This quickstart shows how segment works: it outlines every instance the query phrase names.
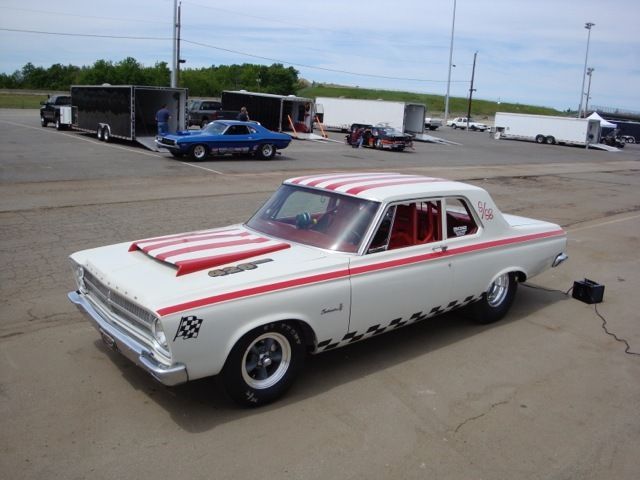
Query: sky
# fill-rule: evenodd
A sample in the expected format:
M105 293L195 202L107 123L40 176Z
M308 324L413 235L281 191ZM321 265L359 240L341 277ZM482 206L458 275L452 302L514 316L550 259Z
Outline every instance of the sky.
M323 83L446 95L454 0L370 0L366 2L267 0L245 0L238 2L203 0L181 0L181 55L187 68L246 63L269 64L276 62L296 68L303 79ZM474 98L578 110L589 34L584 22L592 22L587 66L593 69L589 105L640 112L640 0L456 0L450 96L468 97L474 53L478 51L474 82ZM0 0L0 73L12 73L29 62L46 68L53 64L91 65L101 59L117 62L131 56L147 67L162 61L172 64L173 0Z

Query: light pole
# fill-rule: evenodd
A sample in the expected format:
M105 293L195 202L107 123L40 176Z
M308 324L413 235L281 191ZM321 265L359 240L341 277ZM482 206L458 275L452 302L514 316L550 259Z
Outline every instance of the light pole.
M587 91L585 105L585 117L588 112L588 105L590 98L590 90L591 86L592 74L594 70L595 69L591 67L587 69L587 74L589 78Z
M454 37L455 22L456 8L456 0L454 0L453 15L452 26L451 31L450 48L449 63L448 74L447 87L445 103L444 122L445 126L448 119L449 109L449 101L450 89L452 66L452 60Z
M582 82L580 98L580 102L578 112L578 118L582 118L582 112L584 93L584 89L586 76L589 48L591 28L596 24L591 22L586 22L585 27L588 31L587 47L586 50L584 66Z
M469 92L468 110L467 117L467 132L469 132L469 126L471 114L471 109L473 92L477 89L473 89L474 81L476 62L476 60L478 52L476 51L474 54L472 73Z

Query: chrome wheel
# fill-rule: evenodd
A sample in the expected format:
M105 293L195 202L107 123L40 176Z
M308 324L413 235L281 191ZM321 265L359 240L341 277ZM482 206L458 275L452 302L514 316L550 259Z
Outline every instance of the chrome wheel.
M257 390L269 388L278 383L285 375L289 367L292 356L290 343L285 336L275 332L270 332L259 336L252 342L245 352L242 361L242 377L248 386Z
M201 161L201 160L205 160L208 155L208 149L205 145L201 144L196 144L198 145L193 146L191 150L191 155L193 159Z
M487 292L487 301L488 305L492 307L496 307L502 304L507 296L509 289L509 283L510 281L509 274L503 274L496 279L492 284Z

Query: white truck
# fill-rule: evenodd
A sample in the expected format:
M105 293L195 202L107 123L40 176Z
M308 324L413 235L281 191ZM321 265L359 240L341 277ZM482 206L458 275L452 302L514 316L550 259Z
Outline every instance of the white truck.
M585 146L594 145L598 143L600 135L600 121L595 119L524 114L497 112L495 116L495 138L501 138L534 141L540 144L563 144Z
M322 122L325 128L347 132L352 124L357 123L374 125L385 124L406 133L415 134L422 134L424 130L424 122L426 110L426 106L422 104L377 100L349 99L343 98L317 97L316 102L316 112L324 114Z
M446 125L455 129L459 128L464 129L468 128L473 131L486 131L489 127L488 125L478 122L477 122L470 118L464 117L457 117L448 121Z
M428 129L433 131L442 126L443 122L442 123L442 119L430 117L425 117L425 129Z

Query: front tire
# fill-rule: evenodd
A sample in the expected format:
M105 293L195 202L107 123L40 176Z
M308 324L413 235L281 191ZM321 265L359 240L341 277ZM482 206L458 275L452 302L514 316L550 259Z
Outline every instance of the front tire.
M41 117L41 126L43 127L47 127L48 123L48 121L43 117Z
M110 130L108 126L104 126L102 130L102 138L104 142L110 142L111 138Z
M222 372L222 381L229 396L237 403L244 406L255 407L263 405L273 401L282 396L291 385L304 364L306 353L302 335L293 325L285 322L267 324L257 328L244 335L236 344L229 355Z
M194 160L198 161L202 161L206 159L209 153L209 150L207 146L203 144L197 144L192 147L191 146L190 155Z
M55 128L58 130L63 130L64 128L64 127L60 121L60 120L58 117L55 122Z
M537 135L535 138L536 143L541 144L547 143L546 142L546 138L542 135Z
M487 324L495 322L504 317L510 308L514 300L518 285L515 273L506 273L497 277L492 283L487 291L483 294L481 299L470 306L470 311L475 322L481 324Z
M551 136L547 136L545 140L547 144L553 145L557 144L556 143L555 137Z
M274 145L270 144L263 144L259 146L258 151L258 156L262 159L267 160L273 158L276 152L276 149Z

